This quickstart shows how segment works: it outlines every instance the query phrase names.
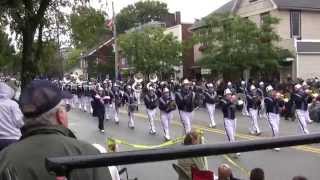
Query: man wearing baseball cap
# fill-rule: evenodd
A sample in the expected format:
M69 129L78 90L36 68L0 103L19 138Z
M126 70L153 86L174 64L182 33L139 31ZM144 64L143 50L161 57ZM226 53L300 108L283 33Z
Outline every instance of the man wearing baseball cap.
M63 99L73 97L69 93L60 91L56 86L48 81L42 80L33 80L21 93L19 105L24 115L24 125L21 130L22 136L19 141L3 150L0 154L0 177L7 179L21 179L28 180L39 179L54 180L55 178L54 174L48 172L45 167L45 157L76 155L92 155L100 153L92 145L76 139L75 135L68 128L68 116L67 112L71 109L63 101ZM74 170L71 174L71 179L83 180L100 179L111 179L111 175L107 168L94 168L88 169Z

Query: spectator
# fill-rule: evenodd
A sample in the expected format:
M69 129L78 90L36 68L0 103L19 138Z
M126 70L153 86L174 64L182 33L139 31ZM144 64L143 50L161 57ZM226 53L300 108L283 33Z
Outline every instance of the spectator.
M189 178L190 176L191 178L191 167L195 167L199 169L200 170L208 170L208 168L206 165L204 156L199 158L198 158L178 159L178 165L185 171ZM201 135L198 133L193 131L193 132L188 133L185 137L183 145L191 145L200 144L201 142Z
M229 165L225 164L223 164L219 166L218 169L218 180L230 180L232 174L231 167L230 169Z
M265 179L264 172L261 168L256 168L252 170L250 174L250 180L263 180Z
M45 158L52 156L85 155L92 155L100 153L97 149L90 144L77 140L72 132L68 128L68 116L67 112L71 109L61 101L65 98L71 98L71 94L65 92L61 92L58 88L49 82L44 80L35 80L25 88L20 97L20 107L25 117L24 119L25 125L21 128L22 136L21 140L5 149L0 154L0 176L3 179L7 179L32 180L37 179L54 180L55 178L54 174L48 172L45 167ZM73 170L70 175L70 179L85 180L111 180L111 175L107 168L88 168L90 169Z
M18 141L21 136L21 132L20 129L23 125L24 124L22 119L23 115L20 109L19 110L19 105L13 100L12 99L14 95L14 90L5 83L4 82L0 82L0 151L4 148L13 143Z
M238 180L238 178L235 178L232 173L232 171L229 165L227 164L221 164L218 168L218 180Z
M307 178L303 176L295 176L295 178L294 176L292 180L307 180Z

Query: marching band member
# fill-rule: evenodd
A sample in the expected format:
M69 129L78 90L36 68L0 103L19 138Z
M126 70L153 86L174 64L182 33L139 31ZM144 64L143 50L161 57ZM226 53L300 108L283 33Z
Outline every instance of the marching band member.
M228 81L227 86L227 88L233 93L231 94L236 94L236 90L233 86L233 85L231 81Z
M170 123L173 117L173 112L176 108L176 106L175 102L171 96L168 88L164 88L163 93L163 95L159 98L159 102L160 116L162 126L164 130L164 137L166 141L169 141L170 139Z
M234 95L232 95L232 91L231 90L227 88L224 92L224 97L221 101L223 117L224 117L224 124L226 135L228 139L229 142L235 142L236 130L236 121L237 121L235 116L237 97ZM241 155L239 154L241 153L237 153L237 156Z
M98 117L99 123L98 122L98 127L101 133L104 133L104 122L105 110L103 96L104 96L103 91L104 91L102 87L99 87L98 89L98 93L94 93L93 96L92 106L93 110L93 115L94 117Z
M86 112L86 102L85 89L86 87L84 81L80 86L80 98L79 96L80 101L79 106L80 106L80 110L84 112Z
M76 108L80 109L78 110L83 110L82 107L82 98L84 94L82 85L79 83L78 83L76 88L76 92L77 98L78 99Z
M216 126L214 114L215 114L215 109L217 98L217 93L214 88L214 85L212 83L208 83L207 86L208 89L205 93L204 91L205 98L205 102L207 110L208 110L210 121L209 127L211 128L215 128Z
M149 133L153 135L156 134L156 131L154 122L157 110L158 104L158 96L156 94L154 87L150 86L148 92L144 97L144 102L146 107L147 113L149 119L150 127Z
M104 98L105 111L106 115L105 113L105 119L108 120L112 117L113 117L112 113L114 112L113 109L114 94L113 93L111 89L113 87L109 85L111 84L107 84L104 91L104 95L103 100Z
M241 94L243 94L246 98L247 92L248 94L247 90L246 83L245 81L241 81L241 84L239 89ZM243 100L243 102L242 115L247 116L249 116L249 113L247 107L247 101L245 97Z
M122 93L121 93L119 85L115 82L112 88L112 91L114 95L114 119L116 124L119 124L119 116L118 118L119 111L120 106L121 108L122 100Z
M72 82L71 85L71 92L73 96L71 103L72 108L76 108L78 103L77 87L77 85L76 84Z
M125 93L124 94L124 100L127 105L128 109L128 115L129 117L128 126L130 129L134 129L134 112L138 110L137 100L134 94L133 90L130 85L128 85Z
M137 100L137 104L140 105L141 103L141 97L142 87L141 83L136 83L136 85L133 85L132 88L134 91L134 95Z
M259 87L257 89L257 93L260 98L261 96L261 102L265 101L264 100L265 94L265 86L263 81L262 81L260 82L259 83ZM258 111L259 117L262 118L262 117L266 117L265 106L264 108L264 103L261 103L260 109Z
M72 94L71 90L71 86L68 82L68 84L66 84L62 87L64 87L63 90L65 90L71 93ZM66 104L72 105L72 99L65 99Z
M282 108L284 107L284 103L282 99L281 98L281 94L273 90L273 87L270 85L266 87L266 91L267 95L264 100L265 107L267 116L267 120L272 131L272 135L273 137L277 137L279 136L279 132L280 114L280 108ZM279 151L280 149L281 148L276 148L273 150Z
M303 90L302 86L299 84L297 84L294 86L295 92L292 96L291 99L294 103L296 106L296 113L299 123L299 131L303 134L309 134L309 132L307 128L307 122L309 114L308 113L308 102L309 104L312 100Z
M246 97L247 101L247 108L250 116L249 121L249 130L250 134L257 135L257 136L261 135L261 132L258 123L258 109L260 108L261 104L261 97L258 96L256 87L253 85L250 86L250 91L247 95Z
M185 79L183 82L182 88L181 92L177 92L175 96L175 98L178 108L180 116L185 132L185 134L187 134L191 132L192 113L194 109L195 101L195 93L190 90L190 85L191 85L188 79Z
M309 88L309 86L306 82L305 80L302 85L303 87L304 92L311 98L313 99L312 95L311 94L312 92ZM312 122L313 124L313 120L311 120L309 111L309 107L307 110L307 123L311 124Z

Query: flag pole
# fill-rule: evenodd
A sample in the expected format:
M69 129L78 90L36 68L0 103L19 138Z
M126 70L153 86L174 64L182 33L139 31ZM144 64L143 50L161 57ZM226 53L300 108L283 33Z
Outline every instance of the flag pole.
M118 78L118 52L117 37L116 22L115 12L114 7L114 3L112 0L112 4L113 20L113 32L114 44L115 60L114 65L115 63L115 68L114 66L115 70L114 72L115 74L115 80L119 79Z

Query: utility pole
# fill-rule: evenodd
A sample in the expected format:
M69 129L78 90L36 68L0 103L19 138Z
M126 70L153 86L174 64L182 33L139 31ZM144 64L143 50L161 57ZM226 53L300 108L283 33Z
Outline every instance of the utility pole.
M113 31L114 45L115 61L115 68L114 66L115 70L115 80L119 79L118 78L118 52L117 37L116 22L115 12L114 7L114 3L112 0L112 4L113 20Z

